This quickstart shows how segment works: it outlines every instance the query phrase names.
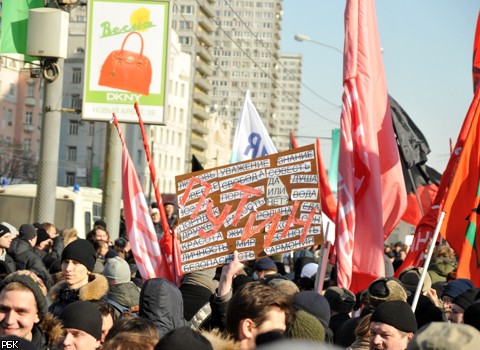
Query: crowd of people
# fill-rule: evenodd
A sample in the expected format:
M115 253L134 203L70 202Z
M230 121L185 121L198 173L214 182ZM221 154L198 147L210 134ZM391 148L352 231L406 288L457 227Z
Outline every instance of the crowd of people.
M321 289L315 285L318 268L316 249L305 249L278 256L264 257L248 262L241 262L236 251L231 262L220 268L193 272L185 275L179 287L164 278L143 280L139 274L126 232L112 242L105 222L98 220L85 239L79 238L75 228L59 230L51 223L21 225L18 229L5 222L0 225L0 340L15 342L20 349L130 350L197 349L221 350L280 349L368 349L383 350L474 349L480 342L480 290L470 280L456 277L457 259L452 249L446 244L436 246L423 286L418 287L423 272L422 268L408 267L399 272L407 247L400 242L385 247L386 275L373 281L367 289L356 294L335 284L335 267L329 266ZM167 202L169 224L173 226L175 219L173 205ZM414 312L411 307L417 287L422 289ZM152 207L152 222L159 222L158 208ZM161 228L156 227L159 238L165 234Z

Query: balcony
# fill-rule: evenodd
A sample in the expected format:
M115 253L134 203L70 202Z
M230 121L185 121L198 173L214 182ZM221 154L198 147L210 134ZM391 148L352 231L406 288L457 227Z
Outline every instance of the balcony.
M197 87L205 92L207 92L211 90L212 89L212 85L210 81L199 75L196 75L195 78L194 82Z
M204 135L208 135L209 131L210 130L206 127L200 124L192 122L192 131L198 133L196 134Z
M197 52L197 55L206 62L209 63L210 63L214 60L212 55L209 50L205 47L203 46L199 46L199 48Z
M37 104L36 101L35 97L31 96L27 96L29 97L26 97L24 101L25 101L25 105L29 107L33 107Z
M215 29L215 25L213 21L209 18L205 16L201 15L200 14L198 21L199 25L208 33L212 33Z
M26 133L32 133L34 130L34 125L31 123L24 123L23 126L23 131Z
M208 32L199 31L197 34L199 40L205 44L209 47L213 47L214 45L214 41L213 36L207 33Z
M194 147L202 151L206 150L208 146L208 143L205 141L201 139L197 138L192 138L191 143L192 147Z
M211 76L213 73L213 68L207 64L199 60L197 60L196 63L196 70L200 72L202 74L207 76Z
M211 100L210 97L205 94L206 93L200 92L199 91L194 93L194 100L198 102L200 104L205 106L211 104Z
M194 117L197 117L198 119L205 120L205 121L210 119L211 117L209 113L205 111L205 109L201 107L194 107L193 109L193 113Z
M200 0L199 3L201 9L203 13L204 13L210 17L214 17L215 15L215 11L214 13L213 7L210 3L205 0Z

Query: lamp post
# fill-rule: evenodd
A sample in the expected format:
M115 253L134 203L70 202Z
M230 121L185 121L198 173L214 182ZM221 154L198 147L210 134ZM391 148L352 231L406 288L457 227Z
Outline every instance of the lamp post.
M317 41L313 39L309 36L304 34L295 34L294 38L296 39L294 40L301 42L306 41L314 43L331 49L343 54L343 51L336 47Z

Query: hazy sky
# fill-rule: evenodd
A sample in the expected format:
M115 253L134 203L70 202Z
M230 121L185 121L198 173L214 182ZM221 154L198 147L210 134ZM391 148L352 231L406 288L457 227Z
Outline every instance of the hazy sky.
M480 3L475 0L376 0L375 4L386 77L389 92L406 111L425 135L430 145L429 165L443 173L449 156L449 138L455 141L473 96L471 68L474 35ZM343 57L339 52L311 42L298 42L293 39L296 33L306 34L315 40L343 50L344 36L344 18L345 0L284 0L284 10L281 51L303 54L303 71L301 101L306 106L301 106L300 128L297 135L330 137L332 128L339 127L340 109L322 100L319 95L336 105L341 105ZM321 142L325 166L329 167L331 143L328 139ZM300 145L314 143L314 139L298 138Z

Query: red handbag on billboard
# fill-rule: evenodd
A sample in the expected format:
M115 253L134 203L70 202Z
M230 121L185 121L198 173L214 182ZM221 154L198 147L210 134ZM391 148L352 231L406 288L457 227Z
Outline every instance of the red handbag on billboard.
M120 50L113 51L108 55L103 64L100 72L99 85L139 93L145 95L149 95L149 89L152 78L152 69L150 60L143 54L143 50L144 44L142 35L138 32L131 32L125 37ZM124 47L127 40L132 35L136 35L140 38L141 44L140 53L124 50Z

